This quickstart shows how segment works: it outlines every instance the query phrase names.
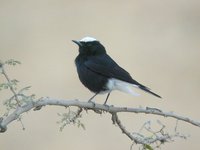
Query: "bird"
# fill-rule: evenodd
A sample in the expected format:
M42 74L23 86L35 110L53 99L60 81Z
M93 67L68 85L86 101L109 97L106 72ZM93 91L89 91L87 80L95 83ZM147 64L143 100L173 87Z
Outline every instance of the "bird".
M117 90L130 94L134 96L139 96L139 94L134 91L133 88L138 88L159 98L161 98L162 97L153 92L147 87L138 82L139 81L134 80L128 72L117 64L107 53L105 48L101 43L100 41L92 37L86 36L88 37L85 37L80 40L73 40L71 41L78 45L79 50L79 54L78 55L75 59L75 63L77 70L78 76L83 85L91 91L95 93L89 100L90 103L94 97L99 94L107 94L106 101L105 99L104 105L106 105L108 99L110 95L110 94L113 90Z

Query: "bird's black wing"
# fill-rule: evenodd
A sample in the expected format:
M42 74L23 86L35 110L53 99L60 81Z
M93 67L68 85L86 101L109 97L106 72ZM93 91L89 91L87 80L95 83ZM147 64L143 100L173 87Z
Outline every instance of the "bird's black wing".
M132 78L129 73L118 65L111 57L106 54L102 54L104 55L94 56L90 56L87 61L85 61L84 65L90 70L98 74L100 74L104 76L109 78L113 78L121 80L132 84L136 85L143 90L154 95L155 96L160 97L160 96L152 92L151 92L149 88L141 84Z
M84 64L86 67L92 71L107 77L110 78L114 78L127 82L137 85L139 85L139 83L137 81L133 80L129 73L122 68L110 57L106 54L104 54L99 56L89 57L89 58Z

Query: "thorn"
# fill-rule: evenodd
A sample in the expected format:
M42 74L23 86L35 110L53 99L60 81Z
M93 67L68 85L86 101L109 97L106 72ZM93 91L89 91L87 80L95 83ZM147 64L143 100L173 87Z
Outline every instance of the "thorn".
M32 110L36 111L40 110L43 106L37 106Z

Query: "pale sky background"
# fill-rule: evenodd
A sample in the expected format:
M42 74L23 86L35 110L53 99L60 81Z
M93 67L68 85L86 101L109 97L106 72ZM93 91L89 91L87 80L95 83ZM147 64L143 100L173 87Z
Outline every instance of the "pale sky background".
M200 1L196 0L135 0L111 1L104 0L98 1L86 0L82 1L68 0L21 0L15 1L0 0L0 60L6 60L12 58L21 61L22 65L12 68L7 68L9 74L11 78L17 78L20 82L20 87L31 85L32 87L30 93L35 93L37 97L48 96L53 98L72 99L79 99L86 102L93 94L80 83L77 75L74 60L78 53L77 46L71 40L76 39L80 39L85 36L92 36L99 40L106 48L108 53L137 80L150 88L155 92L163 96L162 100L140 91L141 97L135 97L119 92L113 92L110 97L108 103L117 106L140 107L155 107L167 111L173 111L181 115L187 116L196 120L200 120L200 112L199 108L200 104L200 69L199 65L200 53ZM23 115L23 122L26 129L23 132L20 123L16 121L9 125L7 132L0 135L0 149L5 150L46 150L58 150L75 149L100 150L104 149L127 150L130 148L131 142L116 126L112 125L110 114L97 115L92 112L83 113L82 121L86 127L86 131L70 125L66 127L61 133L59 130L59 126L56 122L60 119L56 113L64 112L64 108L48 106L37 112L30 111L29 113ZM167 143L161 147L163 150L174 149L189 150L187 149L199 149L200 129L189 124L180 121L178 130L182 133L191 135L188 140L176 139L175 142ZM137 132L145 121L151 120L152 124L156 124L156 120L158 119L168 126L168 132L173 131L176 120L151 115L131 114L122 113L120 118L129 131ZM1 92L0 95L0 115L5 109L2 104L7 95ZM96 97L96 102L103 103L106 95ZM0 82L4 82L1 77Z

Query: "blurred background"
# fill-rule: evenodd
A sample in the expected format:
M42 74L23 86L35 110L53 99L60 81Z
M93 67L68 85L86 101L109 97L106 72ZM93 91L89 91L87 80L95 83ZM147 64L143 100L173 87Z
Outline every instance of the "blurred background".
M109 1L105 0L97 1L87 0L83 1L69 0L21 0L15 1L0 0L0 59L4 61L11 58L21 61L23 64L14 68L8 67L6 68L10 78L17 78L20 82L20 87L31 85L32 87L30 93L34 93L38 98L47 96L52 98L71 99L78 99L82 101L87 101L93 94L80 83L76 71L74 60L78 53L78 47L71 40L81 39L86 36L92 36L99 40L106 48L108 53L137 80L150 88L164 98L161 100L153 96L140 91L141 96L137 97L133 97L127 94L113 91L107 103L117 106L140 107L155 107L167 111L173 111L181 115L189 117L196 120L200 120L200 112L199 108L200 102L200 69L199 65L200 53L200 1L196 0L150 0L137 0ZM61 133L59 130L60 125L56 123L60 119L56 113L66 112L64 108L48 106L37 112L30 111L29 113L23 115L23 122L26 129L23 131L20 123L16 121L10 124L7 131L0 135L0 144L2 150L35 150L39 150L50 149L48 150L83 149L92 150L113 149L118 150L125 149L129 149L132 143L118 128L112 124L111 118L110 114L97 115L92 112L84 113L81 120L84 124L87 130L83 130L71 125L67 126ZM138 132L143 124L150 119L152 123L152 127L156 127L158 118L162 123L167 125L167 130L173 133L176 120L168 118L159 117L151 115L133 114L121 113L120 118L128 130L134 132ZM180 121L178 127L178 131L182 133L191 136L186 140L180 139L162 146L162 150L173 149L180 149L184 150L193 149L199 149L200 129L189 124ZM8 92L0 92L0 114L2 115L4 111L3 102L10 93ZM105 99L106 95L99 95L95 100L99 103L103 103ZM4 82L2 77L0 82Z

